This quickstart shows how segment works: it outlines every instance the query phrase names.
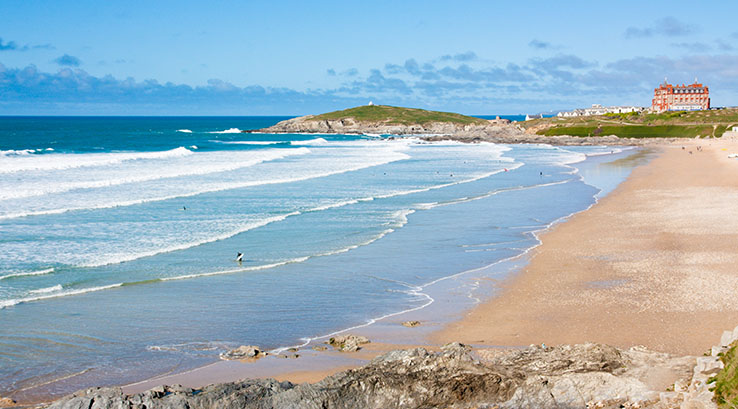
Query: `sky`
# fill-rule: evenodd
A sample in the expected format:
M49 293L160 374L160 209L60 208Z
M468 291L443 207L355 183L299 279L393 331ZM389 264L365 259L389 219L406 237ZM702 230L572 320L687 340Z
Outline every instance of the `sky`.
M698 3L691 1L493 1L378 0L370 1L194 1L182 0L76 1L0 0L0 115L292 115L315 114L369 103L404 106L481 115L555 112L598 104L650 106L654 88L667 78L670 83L690 83L697 79L709 87L713 106L738 106L738 3L733 0Z

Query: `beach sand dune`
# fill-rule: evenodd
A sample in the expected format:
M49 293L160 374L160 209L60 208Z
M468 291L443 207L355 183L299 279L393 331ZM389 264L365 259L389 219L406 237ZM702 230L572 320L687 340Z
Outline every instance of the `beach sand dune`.
M543 244L534 251L531 262L523 271L502 284L502 295L472 310L462 321L451 324L434 336L435 342L460 341L475 344L510 346L595 342L624 347L643 345L654 350L680 354L700 355L712 346L724 329L734 327L738 321L738 160L728 158L729 153L738 152L738 141L689 141L687 146L669 145L649 164L636 169L628 180L592 208L555 227L541 237Z

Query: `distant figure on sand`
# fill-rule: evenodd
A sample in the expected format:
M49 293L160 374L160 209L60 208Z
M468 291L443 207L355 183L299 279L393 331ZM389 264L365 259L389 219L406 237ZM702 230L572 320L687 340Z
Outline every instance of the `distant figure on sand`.
M240 263L243 261L243 255L240 251L239 253L238 251L236 261Z

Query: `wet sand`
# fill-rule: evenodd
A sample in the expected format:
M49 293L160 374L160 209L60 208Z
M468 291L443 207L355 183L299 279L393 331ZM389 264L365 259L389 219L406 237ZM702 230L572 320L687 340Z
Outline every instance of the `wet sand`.
M598 342L623 347L642 345L654 350L686 355L700 355L716 342L723 330L733 328L738 322L738 175L738 160L727 158L728 154L738 152L738 141L688 141L683 145L664 146L661 154L647 165L637 168L625 182L589 210L578 214L542 235L542 245L535 249L528 266L502 284L501 295L473 309L461 321L453 323L431 337L432 342L460 341L472 344L515 346L544 343L548 345Z

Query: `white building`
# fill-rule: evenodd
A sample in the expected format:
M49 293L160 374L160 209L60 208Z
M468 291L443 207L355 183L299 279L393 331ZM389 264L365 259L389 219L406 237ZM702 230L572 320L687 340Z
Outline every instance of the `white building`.
M604 115L608 113L619 113L640 112L646 109L645 108L634 106L618 106L604 107L600 104L593 104L590 108L578 109L571 111L562 111L557 114L558 117L574 117L598 115Z

